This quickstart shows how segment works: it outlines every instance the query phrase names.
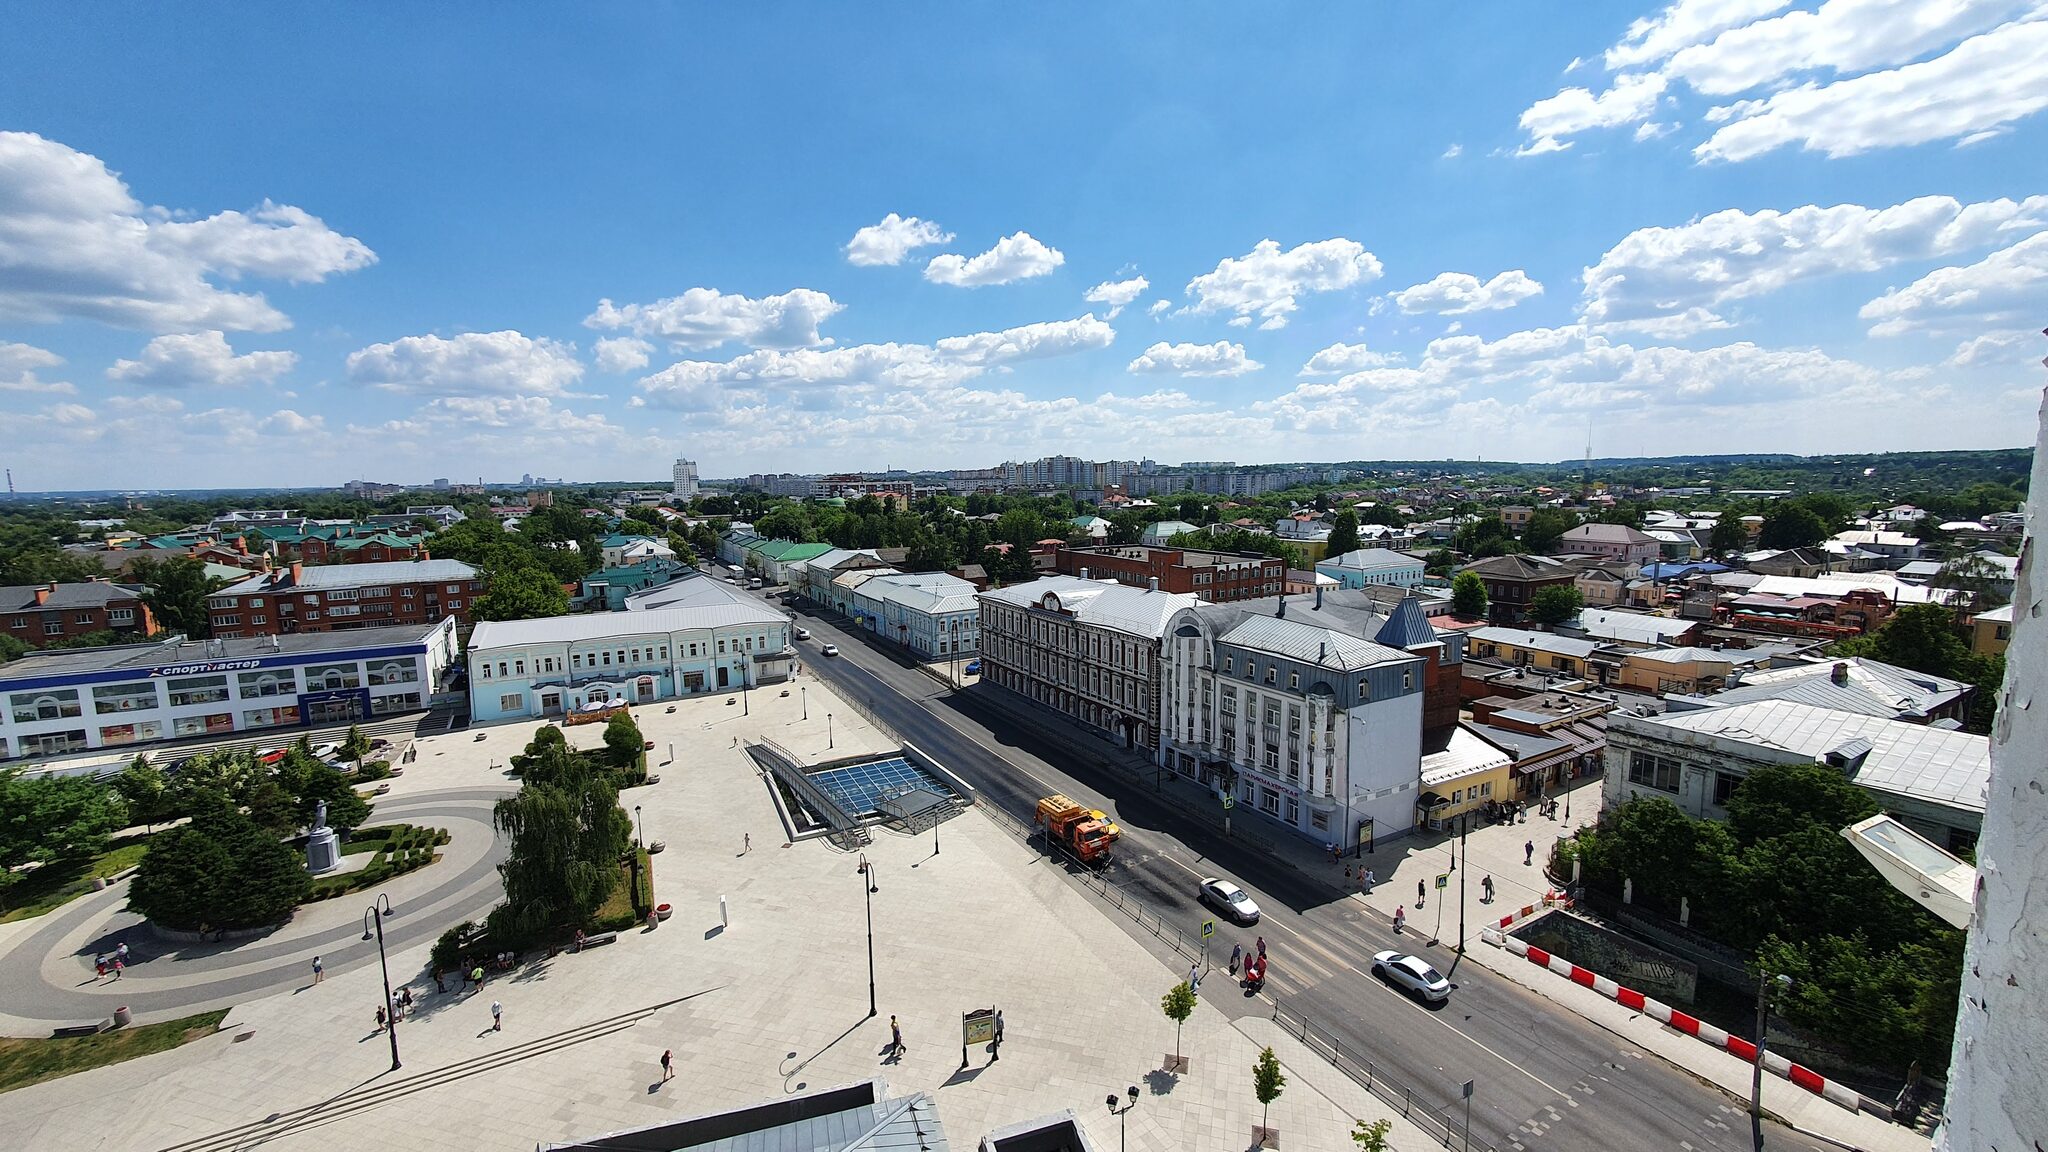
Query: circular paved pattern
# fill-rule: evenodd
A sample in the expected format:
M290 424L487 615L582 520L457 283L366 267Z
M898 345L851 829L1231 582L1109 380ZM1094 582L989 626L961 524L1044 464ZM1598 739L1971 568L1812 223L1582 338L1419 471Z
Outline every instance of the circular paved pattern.
M0 958L0 1001L15 1033L45 1036L50 1027L105 1018L119 1005L128 1006L138 1021L167 1019L297 988L311 981L310 959L318 953L328 973L377 960L377 943L362 940L364 911L378 894L388 894L395 912L384 921L386 955L429 941L462 920L478 919L502 898L498 867L508 847L491 826L491 806L507 792L499 789L460 789L384 798L376 806L377 824L403 822L448 829L452 837L441 861L373 888L302 906L289 922L263 937L220 944L191 944L161 939L125 907L126 881L48 912ZM96 977L92 958L122 942L130 946L129 962L121 980ZM394 985L418 974L393 969Z

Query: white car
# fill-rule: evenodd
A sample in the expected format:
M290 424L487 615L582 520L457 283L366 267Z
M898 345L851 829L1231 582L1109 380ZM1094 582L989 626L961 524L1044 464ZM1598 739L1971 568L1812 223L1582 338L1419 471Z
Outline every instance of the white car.
M1261 915L1259 908L1249 895L1231 881L1212 877L1201 880L1199 891L1200 899L1236 922L1247 925L1258 922Z
M801 627L796 627L793 631L794 638L798 640L809 640L811 635L808 629Z
M1389 950L1385 950L1374 954L1373 973L1387 982L1427 1001L1439 1003L1448 1000L1452 987L1451 983L1426 961L1418 957Z
M822 649L822 655L829 657L835 657L839 655L839 650L837 644L825 644Z

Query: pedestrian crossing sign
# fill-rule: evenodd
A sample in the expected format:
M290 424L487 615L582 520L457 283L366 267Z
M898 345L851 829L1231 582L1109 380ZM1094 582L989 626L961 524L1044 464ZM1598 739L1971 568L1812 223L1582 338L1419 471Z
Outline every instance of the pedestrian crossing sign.
M1212 918L1205 918L1201 924L1201 937L1206 940L1214 936L1215 929L1215 920Z
M1221 799L1222 808L1227 811L1233 809L1235 804L1233 796L1226 793Z
M1449 878L1447 874L1436 874L1434 886L1437 889L1442 890L1447 888Z

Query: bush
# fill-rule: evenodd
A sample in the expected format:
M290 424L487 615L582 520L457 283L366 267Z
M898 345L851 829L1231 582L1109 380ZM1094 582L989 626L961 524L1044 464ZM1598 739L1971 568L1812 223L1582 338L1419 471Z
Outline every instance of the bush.
M368 782L381 780L389 777L393 774L388 759L367 762L355 775L358 782Z
M462 959L466 940L478 931L479 925L472 921L465 921L447 930L436 940L430 951L430 966L436 970L446 970L458 968Z

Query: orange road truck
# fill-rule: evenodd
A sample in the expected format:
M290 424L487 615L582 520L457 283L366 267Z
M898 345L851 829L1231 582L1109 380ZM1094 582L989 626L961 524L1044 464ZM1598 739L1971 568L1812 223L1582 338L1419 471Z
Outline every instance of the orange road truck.
M1112 839L1108 832L1108 825L1088 808L1056 793L1039 801L1034 823L1043 828L1049 841L1065 848L1086 864L1105 863L1109 858Z

